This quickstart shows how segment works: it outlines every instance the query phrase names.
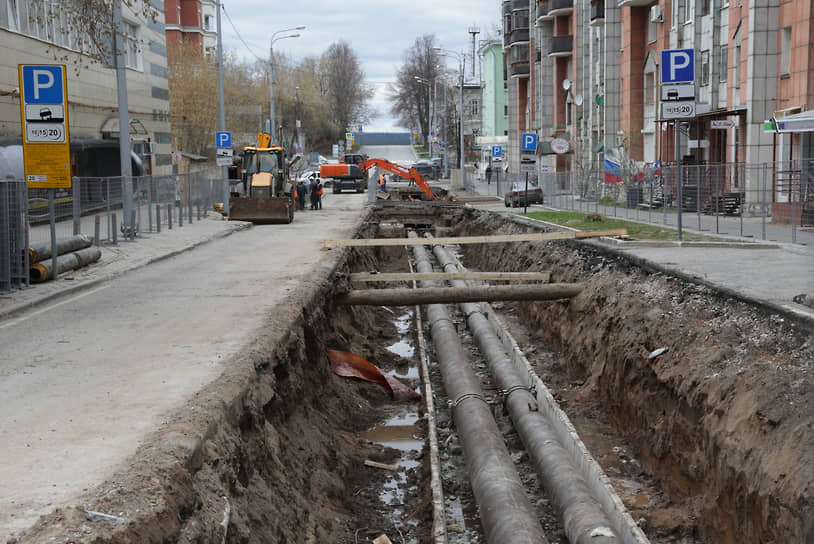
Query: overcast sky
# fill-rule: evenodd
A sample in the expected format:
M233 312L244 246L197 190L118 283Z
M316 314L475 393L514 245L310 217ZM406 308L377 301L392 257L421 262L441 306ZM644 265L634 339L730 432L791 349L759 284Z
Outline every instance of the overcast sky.
M223 0L226 15L222 21L224 49L247 59L268 58L270 37L276 31L303 25L308 27L300 32L301 37L275 41L274 48L295 59L320 55L335 41L346 40L358 56L368 84L376 89L372 105L380 114L364 130L368 132L406 130L395 126L395 120L389 115L389 105L384 90L386 84L395 81L397 69L402 65L406 51L414 44L416 38L425 34L435 34L440 47L467 54L467 74L471 74L471 36L467 30L475 25L480 28L479 40L495 36L500 20L501 0L289 0L284 2L265 0ZM458 61L453 57L447 59L448 67L458 67ZM238 32L248 46L241 43Z

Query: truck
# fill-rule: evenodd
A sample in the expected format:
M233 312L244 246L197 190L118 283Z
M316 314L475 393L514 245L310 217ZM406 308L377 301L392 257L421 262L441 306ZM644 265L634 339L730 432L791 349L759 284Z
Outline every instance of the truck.
M359 193L363 192L366 188L367 182L367 176L357 164L340 163L338 164L326 164L320 165L320 177L331 183L333 193L341 193L342 190L353 190Z
M294 217L294 186L289 178L289 169L299 156L288 162L284 147L271 145L271 136L266 133L259 133L256 145L244 147L241 154L241 183L235 186L236 190L230 193L228 220L241 220L256 223L288 224L292 222Z

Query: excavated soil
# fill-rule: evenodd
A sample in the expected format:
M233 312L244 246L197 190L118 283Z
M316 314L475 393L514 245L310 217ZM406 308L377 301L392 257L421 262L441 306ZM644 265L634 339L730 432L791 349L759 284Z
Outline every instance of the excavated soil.
M584 292L569 302L500 304L535 366L566 410L609 475L634 478L648 487L648 501L634 493L622 498L654 542L771 543L814 542L814 402L812 328L807 324L655 270L640 268L612 250L586 243L560 242L460 246L466 263L472 270L548 270L553 282L585 282ZM391 464L400 453L361 436L386 418L394 403L387 392L372 384L333 375L324 349L352 350L388 371L402 367L406 361L384 348L399 338L390 309L333 307L331 293L348 287L347 272L407 270L404 248L351 250L329 258L316 283L306 283L267 319L266 333L233 360L229 371L168 417L116 477L87 492L77 504L45 516L16 542L105 543L225 542L332 543L369 542L384 532L395 542L429 542L431 509L426 480L426 455L418 454L419 468L408 471L403 503L396 511L379 493L390 474L364 464L365 460ZM524 232L538 227L477 211L438 208L418 218L387 209L363 224L361 236L403 236L397 223L439 224L438 234L474 235ZM658 357L648 358L658 348L669 349Z

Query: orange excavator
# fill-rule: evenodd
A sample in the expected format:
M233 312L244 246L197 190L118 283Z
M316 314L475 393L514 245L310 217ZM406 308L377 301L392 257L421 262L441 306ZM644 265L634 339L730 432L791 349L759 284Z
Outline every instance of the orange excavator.
M430 200L437 200L430 187L420 173L413 168L408 168L384 159L374 158L369 158L357 166L366 174L371 167L378 167L395 174L403 178L411 180L428 196Z

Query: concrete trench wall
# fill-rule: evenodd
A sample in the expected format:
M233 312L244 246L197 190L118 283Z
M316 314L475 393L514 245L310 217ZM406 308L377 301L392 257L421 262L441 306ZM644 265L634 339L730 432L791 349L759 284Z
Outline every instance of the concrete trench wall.
M587 390L600 397L617 429L638 446L637 456L660 481L672 499L694 511L700 541L727 543L814 542L814 509L811 505L814 471L808 468L814 437L814 391L807 377L812 359L811 331L766 308L733 299L713 290L653 271L645 271L612 251L569 241L546 245L529 243L484 247L462 246L465 263L480 270L551 270L551 281L589 281L589 288L569 304L518 303L518 316L544 338L570 376L585 380ZM455 232L460 235L503 234L533 230L528 224L473 211ZM650 362L646 354L662 345L670 348L668 355ZM780 398L791 396L790 406Z

